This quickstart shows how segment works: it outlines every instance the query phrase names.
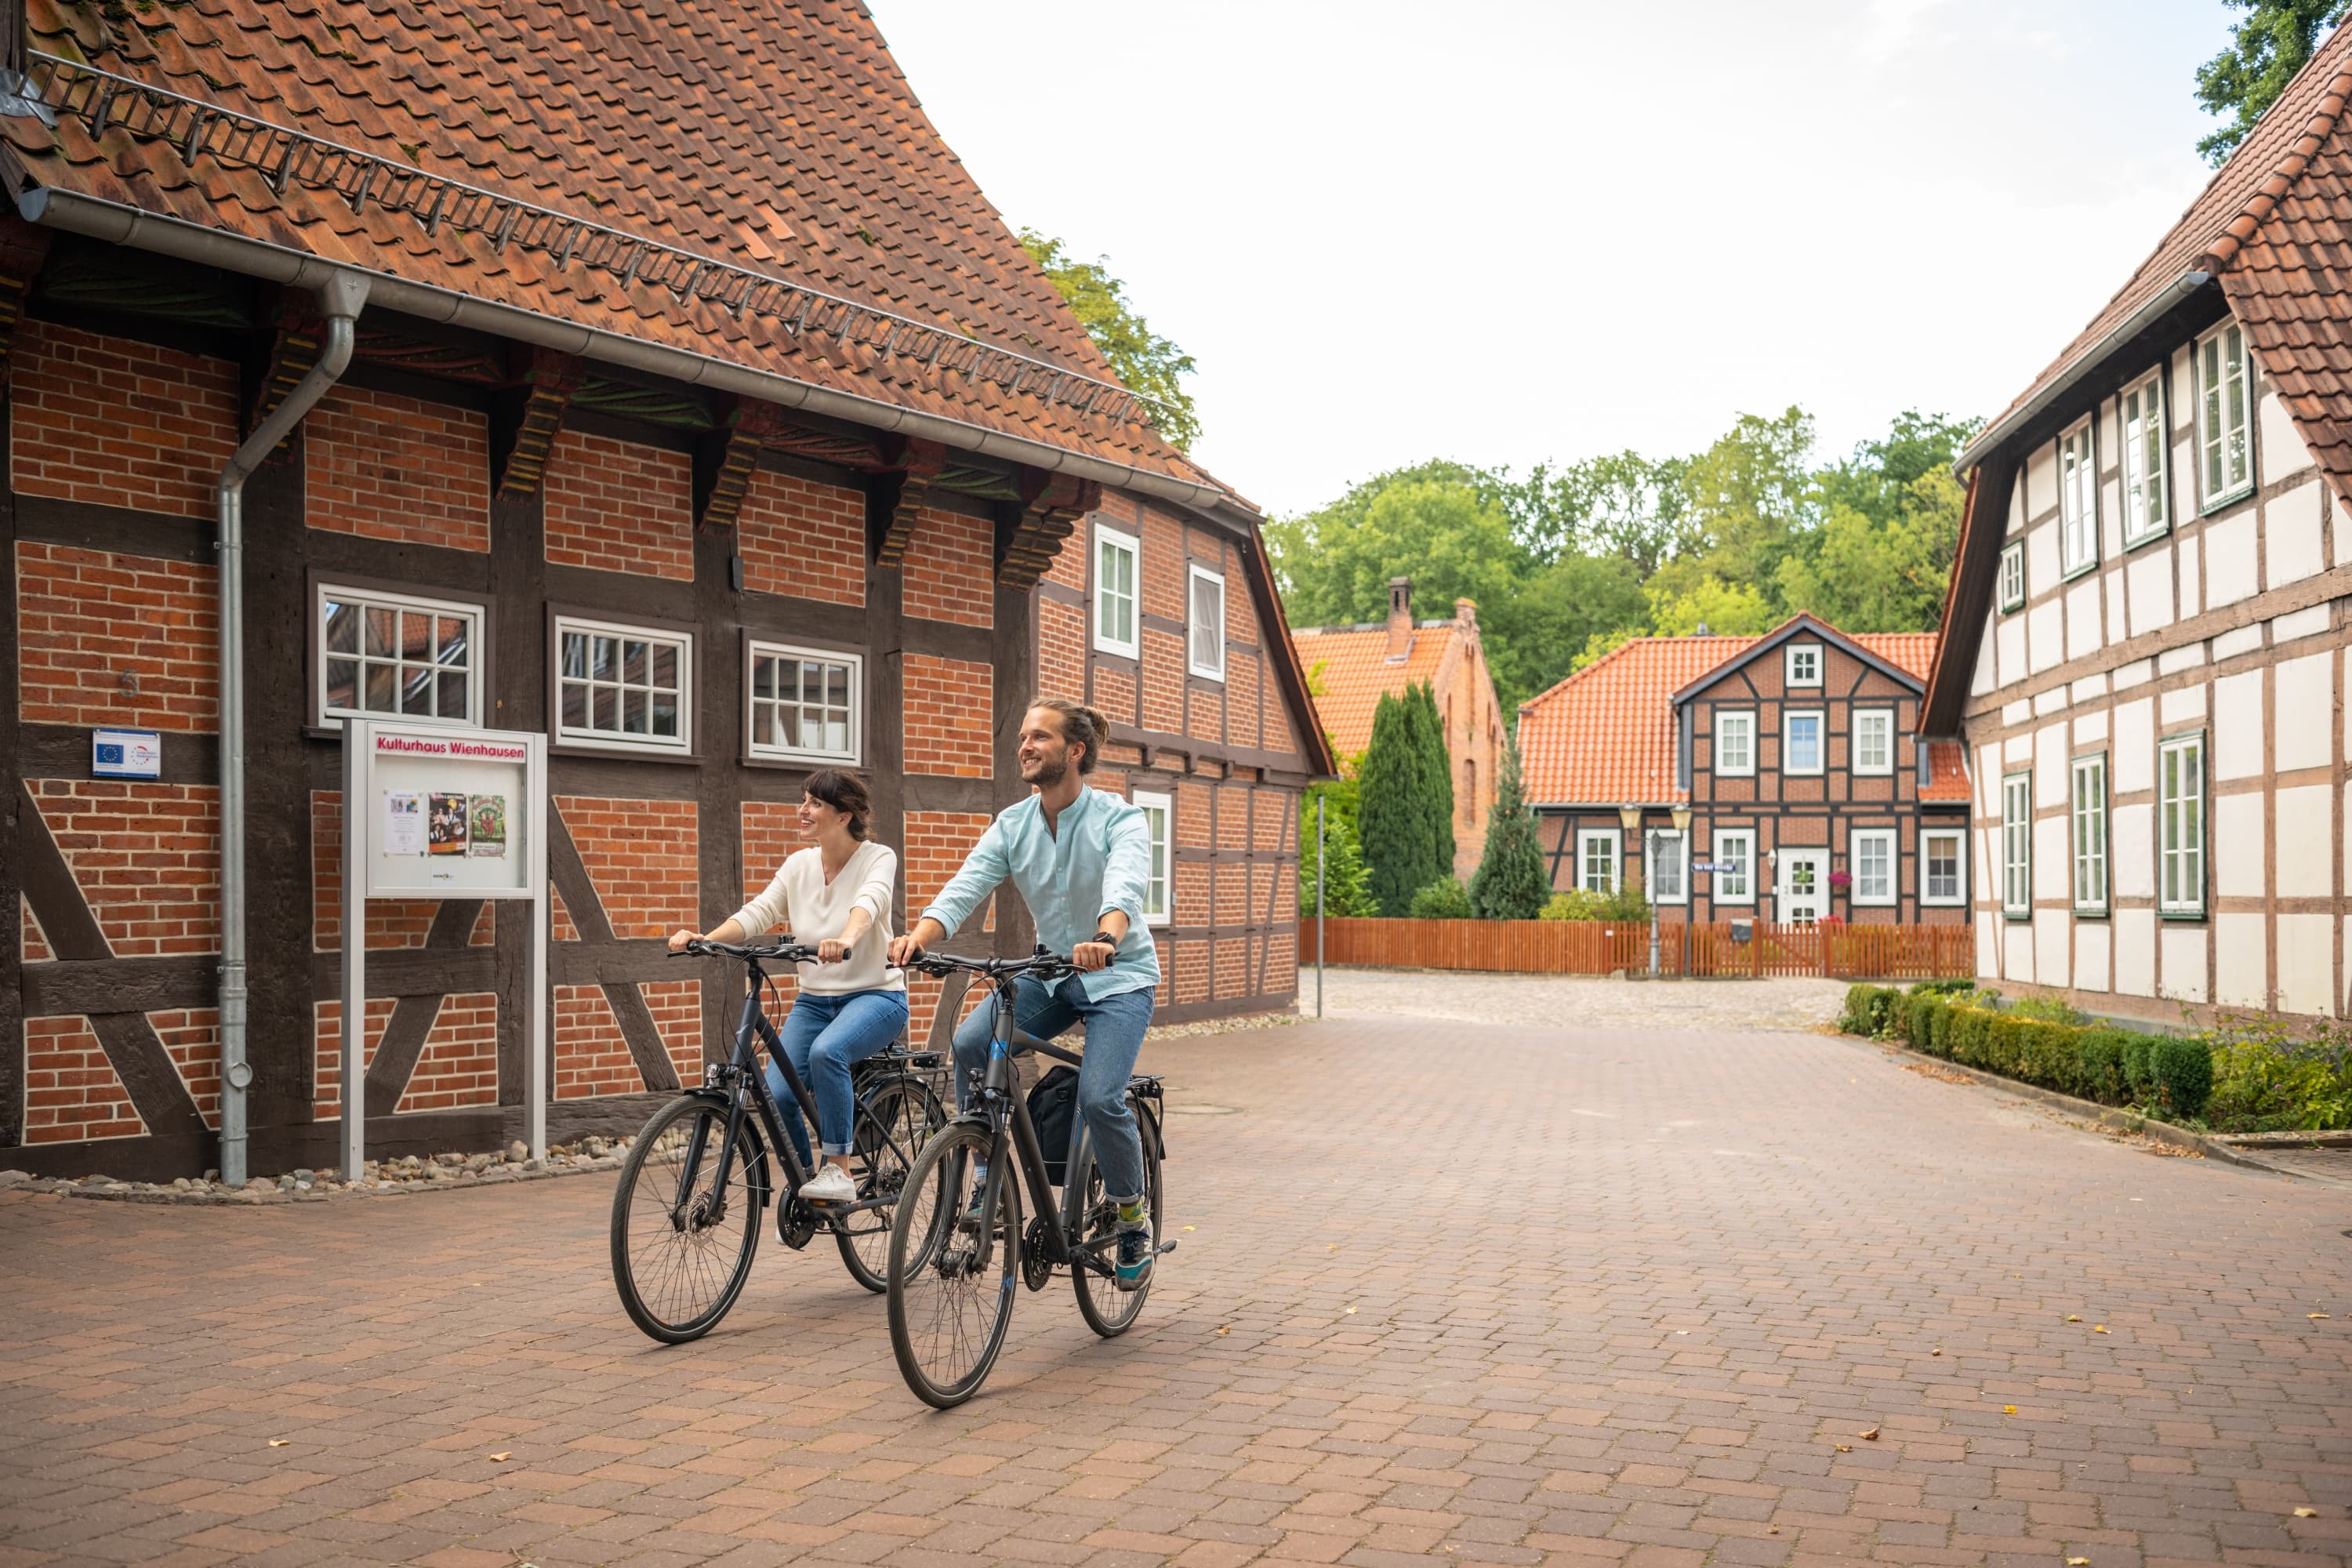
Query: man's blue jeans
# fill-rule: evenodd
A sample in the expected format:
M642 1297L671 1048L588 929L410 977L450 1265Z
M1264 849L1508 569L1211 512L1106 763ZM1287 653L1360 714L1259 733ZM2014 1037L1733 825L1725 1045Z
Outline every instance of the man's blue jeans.
M1087 1032L1077 1090L1078 1123L1089 1131L1108 1196L1130 1199L1144 1194L1143 1164L1137 1129L1125 1093L1155 1007L1151 990L1130 990L1090 1001L1076 976L1050 993L1041 983L1024 978L1016 982L1015 1019L1021 1032L1049 1041L1083 1021ZM985 1077L993 1029L995 1005L983 1003L959 1026L953 1038L959 1109L965 1109L971 1091Z
M850 1067L883 1049L905 1029L908 1013L905 991L871 990L844 994L799 993L779 1035L784 1052L816 1100L816 1120L824 1155L847 1154L853 1145L855 1104ZM803 1165L813 1166L802 1110L780 1069L771 1061L766 1070L766 1082Z

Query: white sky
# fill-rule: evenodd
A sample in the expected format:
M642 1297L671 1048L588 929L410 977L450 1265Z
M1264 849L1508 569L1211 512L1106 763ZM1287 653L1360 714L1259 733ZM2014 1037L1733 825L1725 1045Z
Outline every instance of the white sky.
M2191 100L2193 68L2224 44L2231 16L2218 0L1693 0L1679 4L1207 0L1164 7L1088 0L868 0L933 120L1005 215L1108 258L1153 326L1197 357L1202 462L1272 511L1307 510L1375 471L1435 456L1520 467L1633 447L1656 457L1701 447L1741 412L1805 405L1832 451L1877 432L1903 407L1988 416L2008 403L2121 284L2207 177L2193 144L2210 124Z

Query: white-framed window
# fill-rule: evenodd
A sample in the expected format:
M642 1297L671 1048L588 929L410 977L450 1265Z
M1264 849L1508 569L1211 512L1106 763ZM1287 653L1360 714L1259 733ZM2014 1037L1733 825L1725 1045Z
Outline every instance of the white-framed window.
M1606 895L1616 893L1619 881L1619 833L1613 829L1580 829L1578 835L1577 885L1585 891Z
M2126 390L2119 399L2124 543L2127 547L2164 532L2169 522L2167 489L2168 455L2168 435L2164 411L2164 377L2159 370L2140 384Z
M1192 675L1221 680L1224 679L1225 655L1225 581L1223 575L1196 563L1191 566L1189 576L1189 613L1188 661Z
M694 639L691 634L560 614L553 618L557 717L554 734L559 742L660 752L690 752Z
M1719 904L1753 904L1754 833L1750 830L1717 830L1712 837L1711 860L1718 868L1713 874L1712 889L1714 901Z
M1966 903L1966 832L1958 828L1923 829L1920 836L1921 877L1919 900L1923 905L1958 906Z
M1853 831L1849 845L1852 878L1851 901L1855 905L1885 906L1897 902L1897 832L1890 828Z
M1752 710L1717 710L1715 716L1715 739L1713 770L1718 776L1753 776L1755 770L1754 731L1756 716Z
M2071 768L2071 831L2074 909L2079 913L2105 914L2108 907L2108 811L2106 755L2101 752L2074 758Z
M2199 731L2168 738L2159 742L2158 769L2159 854L2158 908L2160 915L2179 918L2203 918L2205 907L2207 821L2204 732Z
M2097 479L2094 422L2088 416L2059 439L2060 541L2062 576L2070 577L2095 565L2098 559L2096 500Z
M2021 540L2006 545L2001 553L2000 566L2000 608L2004 614L2023 607L2027 598L2027 589L2024 542Z
M863 658L856 654L757 641L748 641L746 752L756 758L817 763L859 763L862 752Z
M1888 709L1861 709L1853 710L1851 768L1857 774L1886 775L1893 773L1895 754L1894 711Z
M1822 683L1822 647L1817 644L1793 644L1786 648L1784 665L1786 684L1792 687L1820 687Z
M2251 395L2245 340L2242 328L2232 320L2199 340L2195 351L2199 401L2198 428L2202 505L2207 510L2248 489L2252 484Z
M1676 830L1654 830L1645 835L1645 886L1654 903L1677 905L1687 904L1689 896L1688 864L1685 835Z
M2032 910L2032 805L2031 771L2005 775L2003 783L2002 846L2003 876L2002 908L2011 919L2029 919Z
M317 714L329 725L344 717L387 717L457 726L479 726L483 721L483 607L473 604L321 583L313 587Z
M1095 531L1094 611L1093 644L1097 649L1132 658L1139 657L1138 625L1138 589L1139 542L1133 536L1098 523Z
M1818 774L1823 772L1823 713L1818 710L1789 710L1784 716L1784 737L1782 772L1790 774Z
M1146 925L1160 926L1170 924L1173 799L1168 795L1137 790L1131 795L1132 804L1143 813L1150 830L1150 867L1144 903L1144 913Z

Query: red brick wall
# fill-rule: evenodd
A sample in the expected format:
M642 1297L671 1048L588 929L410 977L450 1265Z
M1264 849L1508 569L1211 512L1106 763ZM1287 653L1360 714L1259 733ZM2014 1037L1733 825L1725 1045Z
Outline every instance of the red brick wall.
M583 861L616 938L658 938L684 926L700 930L698 909L697 818L693 803L556 795L553 801Z
M1174 1005L1187 1005L1209 1000L1209 943L1198 941L1172 944L1173 969L1172 992Z
M1039 687L1045 693L1081 699L1085 692L1087 647L1085 613L1079 608L1040 597L1037 601ZM1124 718L1124 710L1113 715Z
M147 1130L86 1018L76 1016L25 1019L25 1142L27 1145L139 1136Z
M1251 941L1244 937L1219 938L1215 943L1214 995L1221 1000L1255 994L1255 972L1251 963Z
M341 1001L314 1002L314 1121L332 1121L341 1117ZM371 998L364 1004L366 1054L371 1061L397 1004L391 998Z
M210 566L28 542L17 544L22 718L27 721L75 725L117 725L177 731L211 731L217 727L215 576Z
M905 557L903 599L905 614L922 618L985 627L992 625L994 525L988 520L935 509L923 508Z
M20 955L23 962L39 962L54 960L55 954L47 942L28 902L20 895Z
M1142 727L1164 733L1181 733L1184 722L1183 687L1186 677L1186 652L1181 637L1148 626L1141 629L1139 640L1143 665Z
M740 805L740 873L745 901L765 889L786 858L801 846L795 806L782 803L746 801Z
M1141 521L1142 558L1139 563L1141 609L1145 613L1181 621L1187 617L1186 591L1187 572L1186 530L1181 522L1158 511L1146 511Z
M75 781L42 779L26 781L116 957L152 957L218 951L217 790L213 786L111 780Z
M544 556L551 563L674 580L691 580L693 575L690 460L682 453L563 429L554 444L544 479Z
M214 511L214 485L238 442L237 370L233 364L28 319L17 327L9 359L13 484L18 492L181 516L207 517Z
M554 1095L559 1100L644 1092L646 1087L601 986L557 985L551 1024L554 1038ZM699 979L640 983L640 990L681 1084L700 1082L704 1062L701 984ZM789 1002L793 982L785 979L785 1000Z
M993 668L986 664L908 652L903 659L905 770L909 773L946 776L984 778L992 777Z
M494 993L457 994L444 997L409 1081L395 1110L400 1113L498 1103L497 1004ZM315 1003L315 1070L314 1121L331 1121L341 1115L341 1001ZM370 998L366 1005L366 1057L371 1065L397 1004L391 998Z
M341 918L342 798L340 791L311 792L313 938L315 951L340 951L342 944ZM435 900L374 900L367 906L368 950L423 947L438 906Z
M219 1125L220 1074L218 1016L215 1008L157 1011L147 1015L206 1125L216 1131Z
M909 811L906 815L900 861L908 927L953 876L992 818L985 813ZM940 982L919 975L908 975L910 1024L915 1040L925 1041L941 988ZM982 931L994 930L993 901L984 905L978 918Z
M737 528L738 548L743 559L746 586L755 591L797 596L852 606L864 605L866 547L865 497L858 491L818 483L792 475L763 471L755 474L740 508Z
M375 539L480 552L489 549L487 419L479 413L393 394L340 385L331 391L305 422L308 523L310 527Z

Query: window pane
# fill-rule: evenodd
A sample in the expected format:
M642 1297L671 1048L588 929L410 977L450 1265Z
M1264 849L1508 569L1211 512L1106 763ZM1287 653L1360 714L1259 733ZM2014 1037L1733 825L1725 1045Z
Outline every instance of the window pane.
M585 729L589 721L589 689L583 684L566 680L562 687L561 725L570 729Z
M845 753L848 749L848 727L845 719L835 717L825 726L824 746L827 752L835 753Z
M397 710L396 666L370 663L365 668L365 709L370 711L393 712Z
M331 601L326 605L326 647L329 652L350 655L357 653L361 615L358 607L348 604Z
M649 676L649 648L647 643L638 639L625 639L623 643L623 651L620 679L629 684L642 686L647 682Z
M467 693L467 676L461 670L444 670L437 678L439 687L437 714L442 718L470 719Z
M593 651L590 674L595 679L601 680L611 680L616 678L619 657L619 639L607 636L597 636L593 638Z
M778 661L772 658L762 658L753 660L753 695L756 700L772 700L777 694Z
M467 663L469 640L467 618L445 616L438 618L438 658L441 663L451 666L461 666Z
M404 668L401 673L402 686L402 711L406 716L433 716L435 676L428 668L425 669Z
M643 689L624 687L622 693L622 732L642 734L648 731L648 696Z
M674 740L679 736L678 720L679 716L678 700L675 695L666 692L656 692L652 699L652 734Z
M562 675L573 679L584 678L587 668L587 637L583 633L567 632L562 637Z
M677 690L679 685L678 669L678 650L674 645L657 644L653 648L651 666L651 683L656 687L673 691Z
M593 699L591 727L597 731L618 731L618 717L617 690L610 687L599 686L592 688Z
M331 659L327 662L325 702L330 709L351 709L356 702L359 667L355 661L345 659Z
M371 657L392 658L396 650L397 614L393 610L368 605L365 609L365 653Z
M400 652L403 658L415 662L431 662L433 651L433 632L435 617L427 614L403 612L400 616Z
M849 673L847 666L835 665L824 667L828 673L825 693L827 702L835 707L845 710L849 703Z

